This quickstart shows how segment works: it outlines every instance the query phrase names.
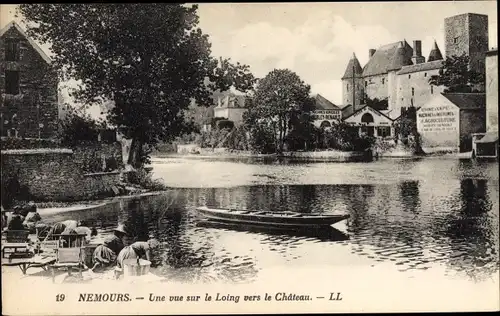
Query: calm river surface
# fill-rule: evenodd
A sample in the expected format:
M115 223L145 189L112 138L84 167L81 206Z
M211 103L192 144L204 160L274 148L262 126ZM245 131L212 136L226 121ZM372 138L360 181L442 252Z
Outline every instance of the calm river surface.
M344 266L372 267L383 264L403 274L413 271L443 268L470 280L478 280L490 277L499 270L499 192L498 163L436 158L416 159L385 159L368 163L261 163L248 161L171 158L155 158L152 164L154 174L168 185L177 188L165 194L118 203L112 210L60 214L53 220L74 217L106 221L116 225L117 221L127 223L136 236L153 234L162 241L161 253L157 257L160 264L159 273L181 281L211 281L250 282L267 268L329 266L333 268ZM273 233L262 231L241 231L231 228L203 224L193 208L201 205L241 208L253 208L327 214L346 213L352 215L349 219L334 226L337 230L313 235Z

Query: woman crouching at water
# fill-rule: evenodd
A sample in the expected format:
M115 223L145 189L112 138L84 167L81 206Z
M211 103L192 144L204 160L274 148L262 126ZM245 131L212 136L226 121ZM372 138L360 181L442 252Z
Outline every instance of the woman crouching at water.
M123 269L123 264L124 260L129 259L137 259L138 262L141 259L145 259L151 262L152 260L152 250L153 250L159 247L159 242L155 239L150 236L149 241L137 241L121 250L117 258L117 267Z
M91 270L94 271L99 268L103 268L108 267L114 265L118 254L124 248L123 237L127 235L126 231L124 229L123 225L119 225L114 231L113 235L106 238L101 245L97 246L93 253L93 266Z

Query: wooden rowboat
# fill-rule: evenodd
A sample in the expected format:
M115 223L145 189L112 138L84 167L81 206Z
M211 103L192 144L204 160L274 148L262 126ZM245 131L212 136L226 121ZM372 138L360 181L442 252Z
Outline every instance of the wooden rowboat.
M225 209L202 207L198 207L196 210L209 219L223 222L265 226L269 226L287 228L293 229L298 228L323 228L349 218L349 215L333 215L307 214L292 212L273 212L246 210Z

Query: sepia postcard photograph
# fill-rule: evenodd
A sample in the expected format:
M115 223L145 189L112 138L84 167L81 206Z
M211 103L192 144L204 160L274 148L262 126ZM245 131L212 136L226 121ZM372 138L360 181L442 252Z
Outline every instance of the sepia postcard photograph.
M176 3L29 3L0 5L1 246L2 315L120 315L435 312L500 311L500 307L497 1L363 2Z

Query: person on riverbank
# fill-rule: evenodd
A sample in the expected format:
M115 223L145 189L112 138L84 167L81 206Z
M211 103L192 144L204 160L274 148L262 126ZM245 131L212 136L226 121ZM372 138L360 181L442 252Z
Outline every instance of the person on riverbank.
M41 217L37 210L36 204L32 201L30 201L25 209L27 212L23 223L24 227L30 231L30 233L32 233L36 231L36 226L37 222L41 221Z
M1 218L2 227L2 231L6 228L7 228L8 223L8 219L6 210L5 210L2 205L1 207L2 219Z
M8 217L8 222L7 229L10 230L25 230L25 228L23 224L24 220L24 218L21 214L19 206L15 206L13 211L9 219L9 215Z
M141 259L145 259L151 262L152 260L152 250L158 248L159 242L151 236L147 241L137 241L130 245L122 249L117 258L117 267L123 269L123 264L124 260L129 259L137 259L138 261Z
M124 247L123 239L127 234L123 226L124 225L119 225L114 231L113 235L106 238L102 244L98 246L94 251L92 260L93 262L93 266L91 270L94 271L100 268L105 268L114 265L116 261L117 256L121 251Z
M54 224L51 228L49 232L49 236L55 236L55 238L60 235L67 229L69 230L74 229L79 226L79 222L75 220L66 220Z

